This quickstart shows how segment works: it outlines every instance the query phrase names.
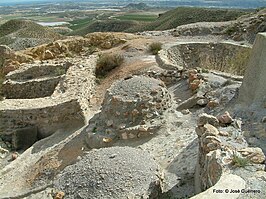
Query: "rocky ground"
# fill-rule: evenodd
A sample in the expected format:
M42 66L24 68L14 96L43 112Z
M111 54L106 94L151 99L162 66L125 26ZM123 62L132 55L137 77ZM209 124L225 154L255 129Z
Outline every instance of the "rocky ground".
M241 101L238 96L248 95L250 82L242 85L242 81L254 79L254 73L245 74L245 78L227 73L233 64L229 61L243 45L250 50L251 44L249 39L237 42L216 33L219 28L229 25L225 23L188 25L177 29L188 30L193 35L171 35L177 31L147 32L137 35L120 33L94 34L81 38L61 40L20 52L14 52L6 47L0 47L6 57L6 72L19 68L6 76L11 78L12 74L22 75L25 71L31 75L36 74L32 72L35 65L47 67L46 59L52 67L59 65L71 54L73 58L67 58L67 62L72 63L62 76L60 82L50 96L32 99L4 99L1 103L1 114L5 114L14 106L16 115L26 110L30 111L17 124L24 125L33 110L44 111L40 121L59 121L54 119L66 106L64 99L75 99L85 124L74 125L72 117L62 126L55 127L47 122L47 128L53 131L52 135L36 142L26 150L12 151L12 140L1 131L1 159L0 198L74 198L184 198L218 198L222 196L230 198L264 198L266 185L265 162L265 104L261 96L265 95L263 84L265 72L265 48L262 44L266 41L265 33L260 35L251 53L246 55L246 59L252 60L246 67L257 66L260 74L260 82L252 87L255 93L260 93L254 99ZM106 77L95 80L93 73L96 66L95 60L100 53L118 53L125 57L122 65L112 70ZM148 52L148 45L156 40L163 43L163 48L156 57ZM45 111L45 107L34 106L33 102L54 102L59 111ZM199 51L194 55L193 49L203 43L209 43L207 47L213 56L209 56ZM217 60L222 60L223 73L210 67L206 68L197 63L210 64L217 63ZM230 44L222 54L211 49L216 43ZM225 189L235 189L236 193L225 194ZM220 195L212 191L214 187L223 191ZM252 110L244 109L256 103ZM98 49L91 49L92 45ZM33 123L39 127L40 123ZM15 59L15 68L12 63ZM189 50L183 52L182 48ZM223 59L225 54L227 59ZM35 62L30 64L25 62Z

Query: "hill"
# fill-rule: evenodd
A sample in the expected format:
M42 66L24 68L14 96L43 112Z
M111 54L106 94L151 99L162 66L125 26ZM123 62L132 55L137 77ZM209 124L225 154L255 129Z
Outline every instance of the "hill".
M178 7L178 8L168 11L164 13L160 14L158 18L149 21L140 19L136 20L136 17L116 17L117 19L112 18L112 19L98 21L91 23L87 24L83 22L85 25L73 31L68 35L85 35L92 32L98 32L100 31L105 32L109 31L116 32L120 31L125 32L138 32L156 30L165 30L175 28L178 26L191 23L207 21L210 22L225 21L234 20L240 16L249 12L245 10L238 10L218 9L186 7ZM131 4L128 5L131 6Z
M139 27L133 27L127 31L134 32L144 31L159 30L165 30L175 28L178 26L197 22L212 22L227 21L234 20L243 15L247 13L247 11L239 10L217 9L204 8L182 7L178 7L178 8L171 10L159 15L158 19L148 24L137 26Z
M127 30L133 27L136 27L140 25L140 23L136 21L132 20L121 20L112 19L108 20L103 20L94 22L85 27L80 28L69 33L68 35L78 35L83 36L89 33L96 32L127 32Z
M62 36L51 29L46 27L44 27L34 22L26 20L22 20L14 19L16 20L11 20L5 23L0 26L0 44L4 44L7 45L16 50L18 50L48 42L56 40L62 38Z
M125 7L126 9L135 10L143 10L151 8L146 4L144 3L131 3L126 6Z

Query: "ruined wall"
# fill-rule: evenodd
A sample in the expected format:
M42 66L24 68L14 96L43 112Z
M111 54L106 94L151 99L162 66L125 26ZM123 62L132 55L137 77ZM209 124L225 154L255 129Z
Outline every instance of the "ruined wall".
M246 63L249 58L250 54L250 48L246 46L237 45L229 43L186 43L173 46L159 53L159 64L172 69L180 67L189 68L193 68L200 67L200 68L216 70L223 72L231 73L237 75L243 75L246 68Z
M48 99L36 100L31 100L30 102L27 100L16 100L21 103L13 107L8 104L9 103L4 101L1 106L1 117L0 132L7 134L11 134L17 129L29 126L36 126L38 129L40 137L45 137L53 133L55 128L63 128L67 123L72 124L79 123L84 125L84 120L81 108L77 100L67 100L63 102L58 102L56 103L47 98ZM24 108L27 106L26 103L31 103L32 107Z
M0 102L0 111L1 117L0 130L0 134L10 135L14 133L18 130L30 126L34 126L38 128L38 137L46 137L54 133L59 129L66 129L70 127L80 127L86 124L89 112L90 97L94 91L95 79L94 74L97 56L90 56L85 59L75 58L71 58L61 61L51 61L48 63L42 63L28 64L25 68L12 72L8 77L10 82L16 82L10 86L6 81L6 89L11 91L5 92L14 98L20 98L18 99L6 99ZM66 73L59 77L55 72L59 70L58 68ZM40 95L45 95L50 95L46 97L40 97ZM32 99L22 99L23 97ZM48 84L44 86L44 88L42 84ZM34 98L34 94L38 98Z
M198 136L199 147L198 156L198 161L195 174L195 182L196 194L207 190L204 195L209 194L209 198L217 198L216 192L210 193L209 189L213 190L216 183L219 184L218 190L232 189L233 185L226 184L227 175L232 174L232 178L238 179L240 177L244 184L251 184L250 182L253 181L248 189L256 189L256 183L259 183L260 179L254 179L255 171L264 171L265 167L264 163L265 159L265 156L263 152L260 148L249 147L244 137L240 121L232 118L228 112L216 117L204 113L199 116L198 125L196 132ZM244 172L240 168L249 167L248 172ZM199 194L192 198L202 198L204 194ZM244 190L245 186L236 185L237 189L242 188ZM237 196L236 199L241 193L240 191Z
M23 81L23 82L8 80L3 83L2 90L4 97L8 99L27 99L44 97L49 96L54 92L55 88L61 79L63 77L60 76L56 77L47 78L36 80Z
M26 99L39 98L49 96L51 96L54 91L56 86L66 73L68 69L72 64L68 62L62 63L53 64L45 63L47 64L41 63L38 63L26 65L20 69L9 73L6 77L6 81L4 82L2 87L3 91L3 96L8 99Z
M6 79L15 80L21 80L19 81L26 80L30 80L40 78L49 77L53 77L61 75L66 73L68 69L72 65L71 63L66 61L67 62L59 63L46 63L38 62L34 64L32 64L24 65L21 69L14 71L10 72L7 76L6 74Z

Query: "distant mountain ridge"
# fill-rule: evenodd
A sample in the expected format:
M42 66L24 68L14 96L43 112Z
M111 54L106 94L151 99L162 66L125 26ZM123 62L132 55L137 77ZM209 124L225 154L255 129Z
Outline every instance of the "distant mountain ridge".
M108 4L111 6L115 6L119 5L124 6L131 3L137 4L138 3L144 3L148 5L148 6L169 7L187 6L206 7L217 7L238 8L251 8L266 7L266 0L160 0L156 1L150 0L135 0L137 1L130 0L124 1L126 0L119 0L114 2L111 0L78 0L80 1L75 1L76 3L81 2L87 2L96 4L99 3L103 3ZM5 0L0 2L0 5L6 5L23 4L44 3L52 3L69 2L69 0L55 0L57 1L49 0Z
M247 14L247 12L241 10L221 9L198 8L188 7L181 7L173 9L161 14L157 19L149 23L145 23L137 21L130 21L113 19L103 20L99 20L92 23L74 31L69 33L69 35L79 35L83 36L91 32L100 32L98 31L107 32L121 32L119 31L128 32L139 32L157 30L165 30L175 28L178 26L191 23L206 21L210 22L225 21L235 20L242 15Z

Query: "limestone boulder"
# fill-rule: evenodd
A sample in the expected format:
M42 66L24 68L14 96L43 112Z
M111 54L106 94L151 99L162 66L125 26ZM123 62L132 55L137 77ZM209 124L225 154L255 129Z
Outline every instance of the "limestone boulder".
M220 126L219 125L219 121L215 116L209 115L205 113L199 115L198 124L197 122L198 126L202 126L206 124L210 124L216 127Z
M244 149L239 150L239 151L243 156L247 158L252 162L256 164L261 164L265 162L265 156L261 148L255 147L257 148L249 147Z

